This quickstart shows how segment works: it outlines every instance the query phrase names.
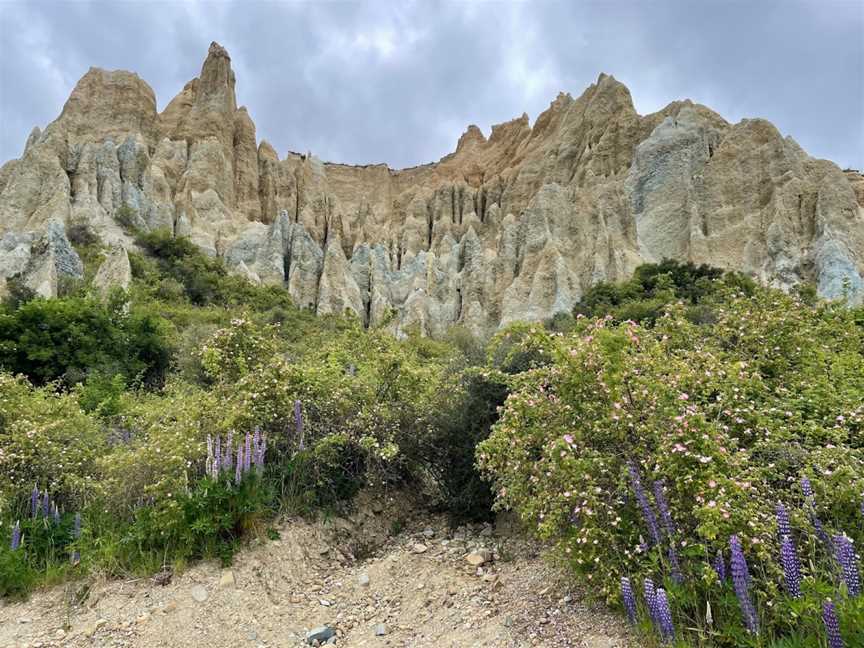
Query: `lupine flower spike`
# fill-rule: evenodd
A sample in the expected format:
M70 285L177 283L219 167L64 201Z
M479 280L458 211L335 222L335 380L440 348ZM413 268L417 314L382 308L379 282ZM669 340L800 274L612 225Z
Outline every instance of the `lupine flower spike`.
M656 592L656 602L658 622L661 635L665 643L671 643L674 638L674 627L670 607L666 593L664 589L658 588Z
M810 514L811 522L819 539L825 546L827 551L831 552L832 548L831 540L824 528L820 518L816 515L815 510L811 509Z
M740 541L737 535L730 536L731 560L730 562L734 589L738 599L745 625L749 632L755 635L759 632L757 613L749 594L750 578L749 572Z
M827 637L827 644L829 648L845 648L843 640L840 631L834 603L830 599L823 602L823 620Z
M841 569L841 575L850 596L855 597L861 594L861 584L857 559L852 541L845 534L834 536L835 557Z
M51 502L47 489L43 494L42 507L42 511L43 517L49 517L51 513Z
M233 437L233 430L229 430L225 445L225 449L222 455L222 468L223 472L230 473L233 467L232 459Z
M635 625L636 621L636 602L630 579L626 577L621 577L621 589L622 599L629 619L631 624Z
M243 462L243 448L242 444L238 444L237 449L236 457L235 480L235 484L239 484L242 478Z
M16 551L20 545L21 537L20 522L17 521L12 530L11 543L11 550Z
M220 470L222 466L221 447L221 436L217 435L215 442L214 448L213 469L213 476L214 480L218 480Z
M212 476L213 456L213 446L212 439L210 433L207 436L207 455L206 459L205 472L207 476Z
M643 585L643 589L649 616L653 624L657 625L657 604L655 587L652 580L645 578Z
M253 438L253 447L254 455L253 460L257 471L262 471L264 466L264 458L266 450L266 437L260 437L258 438Z
M800 566L795 548L789 535L783 535L781 545L781 561L783 569L787 593L793 598L800 598L801 594L800 585L801 581Z
M56 503L53 504L52 515L53 521L55 525L60 523L60 515L59 510L56 504Z
M788 511L782 502L778 502L776 506L776 516L778 528L778 538L782 541L783 536L788 536L791 540L792 536L792 531Z
M805 498L805 502L808 508L809 517L819 539L830 552L832 548L831 539L825 530L823 525L816 512L816 499L810 482L807 477L802 477L801 482L802 492Z
M31 493L31 517L35 519L38 515L39 507L39 491L36 485L34 485L34 489Z
M245 438L245 444L243 458L243 472L245 473L249 471L251 467L252 452L251 443L251 434L247 431Z
M660 540L659 531L655 515L642 485L638 471L636 467L633 463L628 463L628 470L632 487L637 501L642 512L643 518L649 531L651 538L655 545L660 545Z
M653 491L658 509L664 529L667 535L671 537L675 533L675 528L674 524L664 490L664 480L658 480L653 482Z
M677 584L682 584L684 580L681 570L677 552L674 541L670 537L670 543L668 549L667 556L670 563L672 580Z
M713 563L713 567L721 583L721 584L725 582L727 577L725 560L721 550L718 550L715 556Z

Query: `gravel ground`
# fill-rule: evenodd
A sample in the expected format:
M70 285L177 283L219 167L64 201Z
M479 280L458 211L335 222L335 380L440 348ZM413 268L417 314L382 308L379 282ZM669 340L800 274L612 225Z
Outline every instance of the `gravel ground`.
M586 603L541 556L536 545L503 527L475 526L449 530L443 518L415 515L405 498L374 498L364 493L348 515L320 521L287 520L278 528L280 540L254 543L239 554L229 570L212 563L200 563L180 574L126 581L93 578L37 593L26 602L0 606L0 647L205 647L308 647L307 631L327 625L336 633L330 642L344 647L515 647L530 646L604 648L631 646L622 620ZM402 528L393 536L394 521Z

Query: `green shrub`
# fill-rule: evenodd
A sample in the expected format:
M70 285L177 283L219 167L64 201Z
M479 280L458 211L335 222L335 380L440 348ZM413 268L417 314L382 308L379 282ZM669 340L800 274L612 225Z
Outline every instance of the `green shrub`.
M82 381L88 372L95 370L111 373L121 373L130 381L140 377L149 383L161 383L170 361L171 349L168 331L163 321L156 316L134 312L127 314L121 302L104 303L93 297L70 297L52 300L36 299L12 309L0 309L0 368L26 375L38 385L61 379L70 385Z
M488 437L491 428L498 418L498 408L504 404L508 391L506 376L494 371L475 369L457 374L453 382L446 382L431 408L427 427L399 439L399 445L409 464L409 474L429 476L442 507L449 515L454 526L466 522L486 521L492 517L493 494L488 483L481 475L475 466L475 452L477 445Z
M663 314L666 305L678 300L693 306L712 300L721 287L733 287L740 292L751 294L755 286L753 281L739 273L727 272L706 265L696 266L690 262L682 263L670 259L657 264L644 264L636 268L632 278L620 284L602 282L590 287L573 309L574 316L601 317L609 315L615 320L621 322L630 320L650 325ZM555 330L566 330L563 319L558 321Z
M547 365L550 361L550 351L552 347L552 338L542 326L537 324L514 324L496 333L490 341L487 348L487 366L507 374L518 374L529 370Z
M201 351L203 370L210 379L228 382L232 382L257 369L263 364L271 360L276 352L275 338L273 326L260 327L247 318L241 317L232 320L231 326L216 331Z
M135 209L124 202L117 210L113 216L118 223L127 233L134 234L140 231L143 222Z
M27 564L26 557L23 551L11 551L5 539L11 533L5 524L0 530L3 530L4 541L0 546L0 597L20 598L26 595L37 578L37 573Z
M96 463L107 447L107 438L97 422L82 411L75 396L56 392L49 387L35 388L22 378L0 372L0 495L0 511L8 512L10 519L27 518L30 492L36 484L40 490L47 489L55 500L70 510L91 497L95 487Z
M14 310L22 305L31 301L37 297L36 292L27 286L25 284L20 274L16 274L6 280L6 289L7 293L2 302L4 308L8 310Z
M268 503L272 501L266 484L254 471L246 475L238 485L228 475L216 480L206 477L196 482L188 494L181 492L155 505L136 509L133 522L123 534L123 542L155 562L169 554L176 561L218 556L224 564L229 564L242 536L256 525L268 511ZM133 555L126 558L130 565L142 561L142 557Z
M358 443L344 434L334 434L318 440L310 448L300 450L288 456L287 460L268 466L268 475L276 478L280 496L290 510L309 512L318 507L327 506L352 498L366 482L366 452Z
M122 408L122 400L126 387L125 381L120 373L112 376L100 373L91 373L82 384L76 385L76 392L80 406L85 412L92 413L104 417L112 417L120 413Z
M28 516L17 521L20 536L20 545L14 548L9 544L6 525L2 526L5 538L0 551L0 597L18 598L23 596L37 579L46 583L61 579L69 570L77 567L79 554L75 553L78 542L74 535L74 514L58 515L56 519L51 515L44 517L41 513L34 517Z
M152 256L151 260L136 255L130 257L133 275L151 285L154 295L160 299L175 300L179 298L178 286L181 286L186 298L194 305L246 306L260 312L278 308L288 310L293 308L287 289L282 286L256 286L241 276L230 275L222 260L207 256L186 237L176 237L168 230L161 229L145 233L139 233L136 239L137 244Z
M854 323L854 312L832 303L810 307L781 292L761 289L729 293L720 285L714 324L693 324L684 305L673 306L650 327L583 318L571 335L551 337L535 331L536 347L549 349L550 363L512 377L513 390L489 439L478 450L479 463L493 480L500 507L512 507L539 536L555 544L566 564L610 602L620 602L619 578L629 576L641 587L643 577L657 578L670 593L677 627L688 645L750 645L730 586L719 584L710 562L719 550L727 556L731 534L740 535L752 575L755 600L762 623L764 642L794 638L815 645L822 632L818 610L825 595L836 599L844 628L861 628L861 603L843 597L835 582L830 551L817 539L799 483L807 475L816 491L816 512L831 533L847 533L858 545L864 541L860 510L864 481L864 332ZM637 468L651 504L653 483L662 479L676 529L671 536L685 580L675 583L668 538L645 550L651 539L628 474L628 463ZM774 509L779 500L789 506L805 574L805 600L797 601L784 594ZM706 604L710 604L712 620L706 618Z

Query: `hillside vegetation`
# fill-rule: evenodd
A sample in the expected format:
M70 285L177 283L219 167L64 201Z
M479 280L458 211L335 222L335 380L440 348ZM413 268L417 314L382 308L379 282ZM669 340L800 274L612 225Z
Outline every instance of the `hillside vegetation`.
M343 506L363 487L411 486L454 522L489 519L497 509L514 509L530 531L551 544L563 567L632 619L650 642L724 646L819 646L836 630L850 647L864 641L864 614L856 549L864 538L864 311L756 286L739 275L669 262L641 267L628 283L593 287L571 313L560 314L546 324L514 324L482 343L456 327L441 341L412 335L400 340L347 316L316 317L292 304L285 288L252 286L184 240L158 232L139 236L131 289L100 298L82 283L53 301L14 291L0 310L0 515L5 540L0 547L0 595L17 598L42 585L97 572L110 575L149 574L213 556L228 564L245 537L273 535L276 516Z

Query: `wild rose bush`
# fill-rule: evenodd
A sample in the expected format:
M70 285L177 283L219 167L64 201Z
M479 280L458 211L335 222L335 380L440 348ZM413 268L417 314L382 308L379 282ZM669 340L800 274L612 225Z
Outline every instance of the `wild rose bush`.
M258 326L248 318L240 317L231 320L230 326L217 330L201 350L201 361L204 371L211 379L236 380L253 372L277 352L273 333L275 326Z
M279 347L278 327L258 327L245 320L236 320L227 328L217 332L208 350L219 346L225 370L216 369L210 374L216 382L213 390L222 404L220 420L212 433L258 426L269 435L276 450L296 449L300 442L295 429L295 403L302 403L304 442L308 446L331 435L341 435L370 451L370 458L379 463L397 461L399 439L403 432L415 430L418 420L425 415L444 379L444 368L455 353L451 347L428 341L412 340L400 341L383 331L367 331L355 322L300 354L268 353L260 358L253 372L238 373L234 369L237 355L248 353L242 345L223 345L221 341L248 338L267 341L255 343L258 348Z
M648 577L664 585L684 644L757 645L770 637L794 637L808 645L822 635L822 599L833 597L847 645L864 633L864 606L859 598L844 596L830 547L819 540L813 518L821 522L827 535L847 534L858 548L864 543L864 433L864 329L855 323L855 312L833 303L810 307L777 291L759 289L751 296L727 294L712 305L714 324L693 324L680 305L670 307L652 328L581 318L571 334L553 334L536 327L533 346L550 350L551 364L519 373L492 436L478 448L478 463L495 484L499 508L514 508L534 532L555 544L562 559L610 602L621 603L621 577L640 585ZM728 566L730 537L737 534L749 565L760 634L747 633L731 585L721 583L712 564L719 552ZM794 599L785 593L775 509L779 501L787 506L801 563L803 599ZM815 497L805 501L801 478L809 478Z
M47 490L69 506L76 506L91 496L95 483L97 459L107 448L107 437L97 421L83 412L73 394L56 394L52 387L34 388L26 379L0 372L0 485L0 510L19 504L24 507L34 486Z

